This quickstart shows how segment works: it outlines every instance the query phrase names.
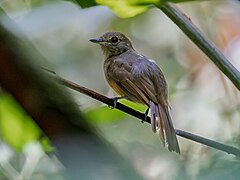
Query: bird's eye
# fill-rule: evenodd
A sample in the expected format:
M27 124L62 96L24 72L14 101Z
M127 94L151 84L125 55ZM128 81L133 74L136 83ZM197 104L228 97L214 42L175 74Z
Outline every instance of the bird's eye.
M115 36L110 39L112 43L117 43L119 39L117 39L119 38Z

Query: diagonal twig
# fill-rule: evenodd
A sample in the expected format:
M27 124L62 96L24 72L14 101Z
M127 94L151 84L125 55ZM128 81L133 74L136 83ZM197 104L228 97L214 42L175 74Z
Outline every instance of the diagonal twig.
M110 106L114 107L114 100L105 96L85 87L68 80L65 79L59 76L53 71L43 67L41 68L50 73L62 84L70 88L95 99ZM175 129L175 131L177 135L182 137L199 143L220 150L229 154L232 154L240 157L240 150L234 147L223 144L203 137L181 130ZM117 101L115 108L135 117L143 121L150 123L150 117L145 118L145 114L135 110L129 107L118 102Z
M212 61L232 82L239 91L240 89L240 73L228 60L218 48L200 31L198 27L193 24L190 18L179 9L173 3L168 2L156 6L160 9L179 27L196 45L212 60Z

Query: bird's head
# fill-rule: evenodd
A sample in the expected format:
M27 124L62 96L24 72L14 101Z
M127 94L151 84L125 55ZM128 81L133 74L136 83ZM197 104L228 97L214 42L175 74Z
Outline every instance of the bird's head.
M129 50L133 49L132 45L128 38L123 34L119 32L106 32L108 33L104 33L101 37L92 39L89 40L94 43L100 44L104 54L106 57L107 58L114 56L119 55Z

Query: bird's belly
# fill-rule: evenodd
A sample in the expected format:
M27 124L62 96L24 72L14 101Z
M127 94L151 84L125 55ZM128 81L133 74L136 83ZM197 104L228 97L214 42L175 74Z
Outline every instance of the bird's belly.
M127 96L127 94L121 90L121 89L116 83L116 82L108 78L107 79L107 80L109 84L114 91L121 96Z

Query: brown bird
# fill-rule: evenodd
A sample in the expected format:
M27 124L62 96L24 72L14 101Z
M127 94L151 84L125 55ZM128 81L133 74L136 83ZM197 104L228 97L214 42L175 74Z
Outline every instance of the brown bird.
M106 79L111 87L122 97L124 97L134 102L142 103L146 105L150 108L151 112L151 126L154 133L159 128L159 133L162 141L164 145L168 145L169 151L174 151L180 154L180 149L178 143L176 135L170 115L169 110L169 105L167 99L168 95L167 84L163 74L159 67L155 63L154 61L141 54L134 50L133 46L129 40L124 34L117 32L107 32L100 37L94 39L90 39L91 42L100 44L102 49L105 56L104 67L104 71Z

